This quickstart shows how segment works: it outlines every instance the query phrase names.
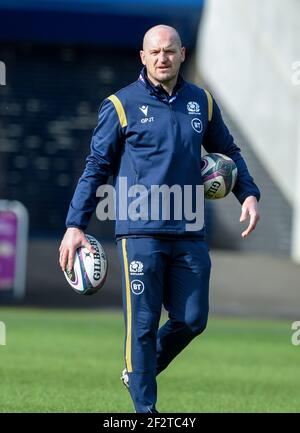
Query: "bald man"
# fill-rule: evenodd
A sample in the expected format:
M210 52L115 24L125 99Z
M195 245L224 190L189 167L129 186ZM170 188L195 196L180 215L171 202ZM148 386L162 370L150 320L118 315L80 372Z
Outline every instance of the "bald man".
M123 306L126 332L124 349L125 367L122 374L123 383L128 387L136 412L147 413L156 412L157 392L156 378L192 340L203 332L207 324L209 280L211 263L205 238L205 223L192 208L195 203L200 214L203 209L203 197L197 188L202 185L201 172L201 143L207 151L225 154L234 160L238 169L238 178L233 192L242 205L240 222L249 219L248 226L241 236L246 237L254 230L259 217L257 206L260 193L248 171L247 166L224 123L218 106L209 92L183 80L179 73L180 66L185 59L185 49L182 45L178 32L172 27L160 25L149 29L144 37L143 48L140 52L141 60L144 66L137 81L120 90L103 101L99 113L99 123L93 134L90 153L84 172L79 181L70 206L66 222L67 230L60 246L60 264L63 270L72 268L76 249L82 245L93 251L84 234L90 218L98 203L96 192L99 186L105 185L109 176L113 175L116 195L116 236L121 265ZM162 305L168 313L168 321L159 328ZM160 193L167 190L168 194L155 201L159 187ZM190 204L188 212L183 207ZM201 196L201 207L197 206Z

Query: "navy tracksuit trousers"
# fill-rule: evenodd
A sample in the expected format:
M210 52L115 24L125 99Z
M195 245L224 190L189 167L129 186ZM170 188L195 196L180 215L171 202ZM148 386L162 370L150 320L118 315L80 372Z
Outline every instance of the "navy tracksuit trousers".
M156 377L189 343L196 336L203 332L206 326L208 314L208 303L209 281L211 264L206 242L199 240L164 240L153 237L129 237L118 240L118 249L122 268L123 305L126 331L125 338L125 363L129 378L129 388L136 412L148 412L155 409L157 398L157 388ZM168 311L168 321L158 329L162 306Z

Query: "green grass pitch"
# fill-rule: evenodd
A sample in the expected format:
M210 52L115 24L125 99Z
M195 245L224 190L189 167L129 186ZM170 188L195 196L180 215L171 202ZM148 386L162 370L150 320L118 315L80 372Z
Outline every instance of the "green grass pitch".
M0 346L0 412L134 412L128 391L123 387L119 378L123 365L123 319L121 313L102 310L57 310L0 308L0 320L6 324L6 346ZM264 321L210 317L207 330L190 344L158 378L159 395L157 407L160 412L298 412L300 408L300 346L291 345L291 321Z

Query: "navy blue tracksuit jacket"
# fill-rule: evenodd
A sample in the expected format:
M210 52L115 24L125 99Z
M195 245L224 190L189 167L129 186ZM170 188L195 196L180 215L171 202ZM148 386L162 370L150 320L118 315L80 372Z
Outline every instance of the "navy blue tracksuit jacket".
M148 81L143 70L138 80L105 100L99 110L99 122L94 132L91 145L91 153L88 157L85 171L80 179L68 212L66 227L78 227L85 229L97 205L96 191L99 185L106 183L109 176L113 175L115 179L122 176L127 178L128 185L141 184L148 188L152 185L201 185L201 143L208 152L224 153L234 160L238 169L238 179L233 191L241 204L247 196L253 195L259 199L259 191L250 175L240 152L222 119L219 108L208 92L179 78L179 80L172 96L168 97L164 91L151 85ZM116 228L116 235L149 234L164 234L185 235L187 220L159 220L119 221L117 211ZM199 110L189 111L188 107L193 107L190 102L198 104ZM203 229L193 235L203 237Z
M128 187L139 183L144 186L151 195L151 185L190 185L194 187L202 184L201 173L201 143L207 151L225 154L234 160L238 169L238 177L233 192L241 204L249 196L260 198L260 194L234 141L222 119L219 107L208 92L179 78L171 96L166 93L162 87L151 85L143 68L138 80L107 98L100 107L98 125L94 132L85 170L78 183L67 217L66 226L86 229L90 218L97 205L96 189L106 183L109 176L113 175L117 193L116 234L121 265L123 305L126 331L124 349L125 364L129 379L129 389L136 412L151 412L156 410L157 392L156 378L196 335L205 329L208 313L208 293L211 264L207 245L204 239L204 227L187 233L185 215L180 219L140 219L136 221L118 218L118 178L127 178ZM162 304L168 312L168 321L159 328Z

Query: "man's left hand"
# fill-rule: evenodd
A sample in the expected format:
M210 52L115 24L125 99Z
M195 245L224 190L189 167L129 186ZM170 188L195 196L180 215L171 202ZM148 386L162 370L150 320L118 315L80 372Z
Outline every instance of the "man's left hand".
M242 232L241 236L244 238L246 237L254 230L259 219L258 206L256 197L252 196L248 196L243 203L242 208L241 216L240 218L240 222L245 222L249 216L250 220L250 221L248 226L246 230Z

